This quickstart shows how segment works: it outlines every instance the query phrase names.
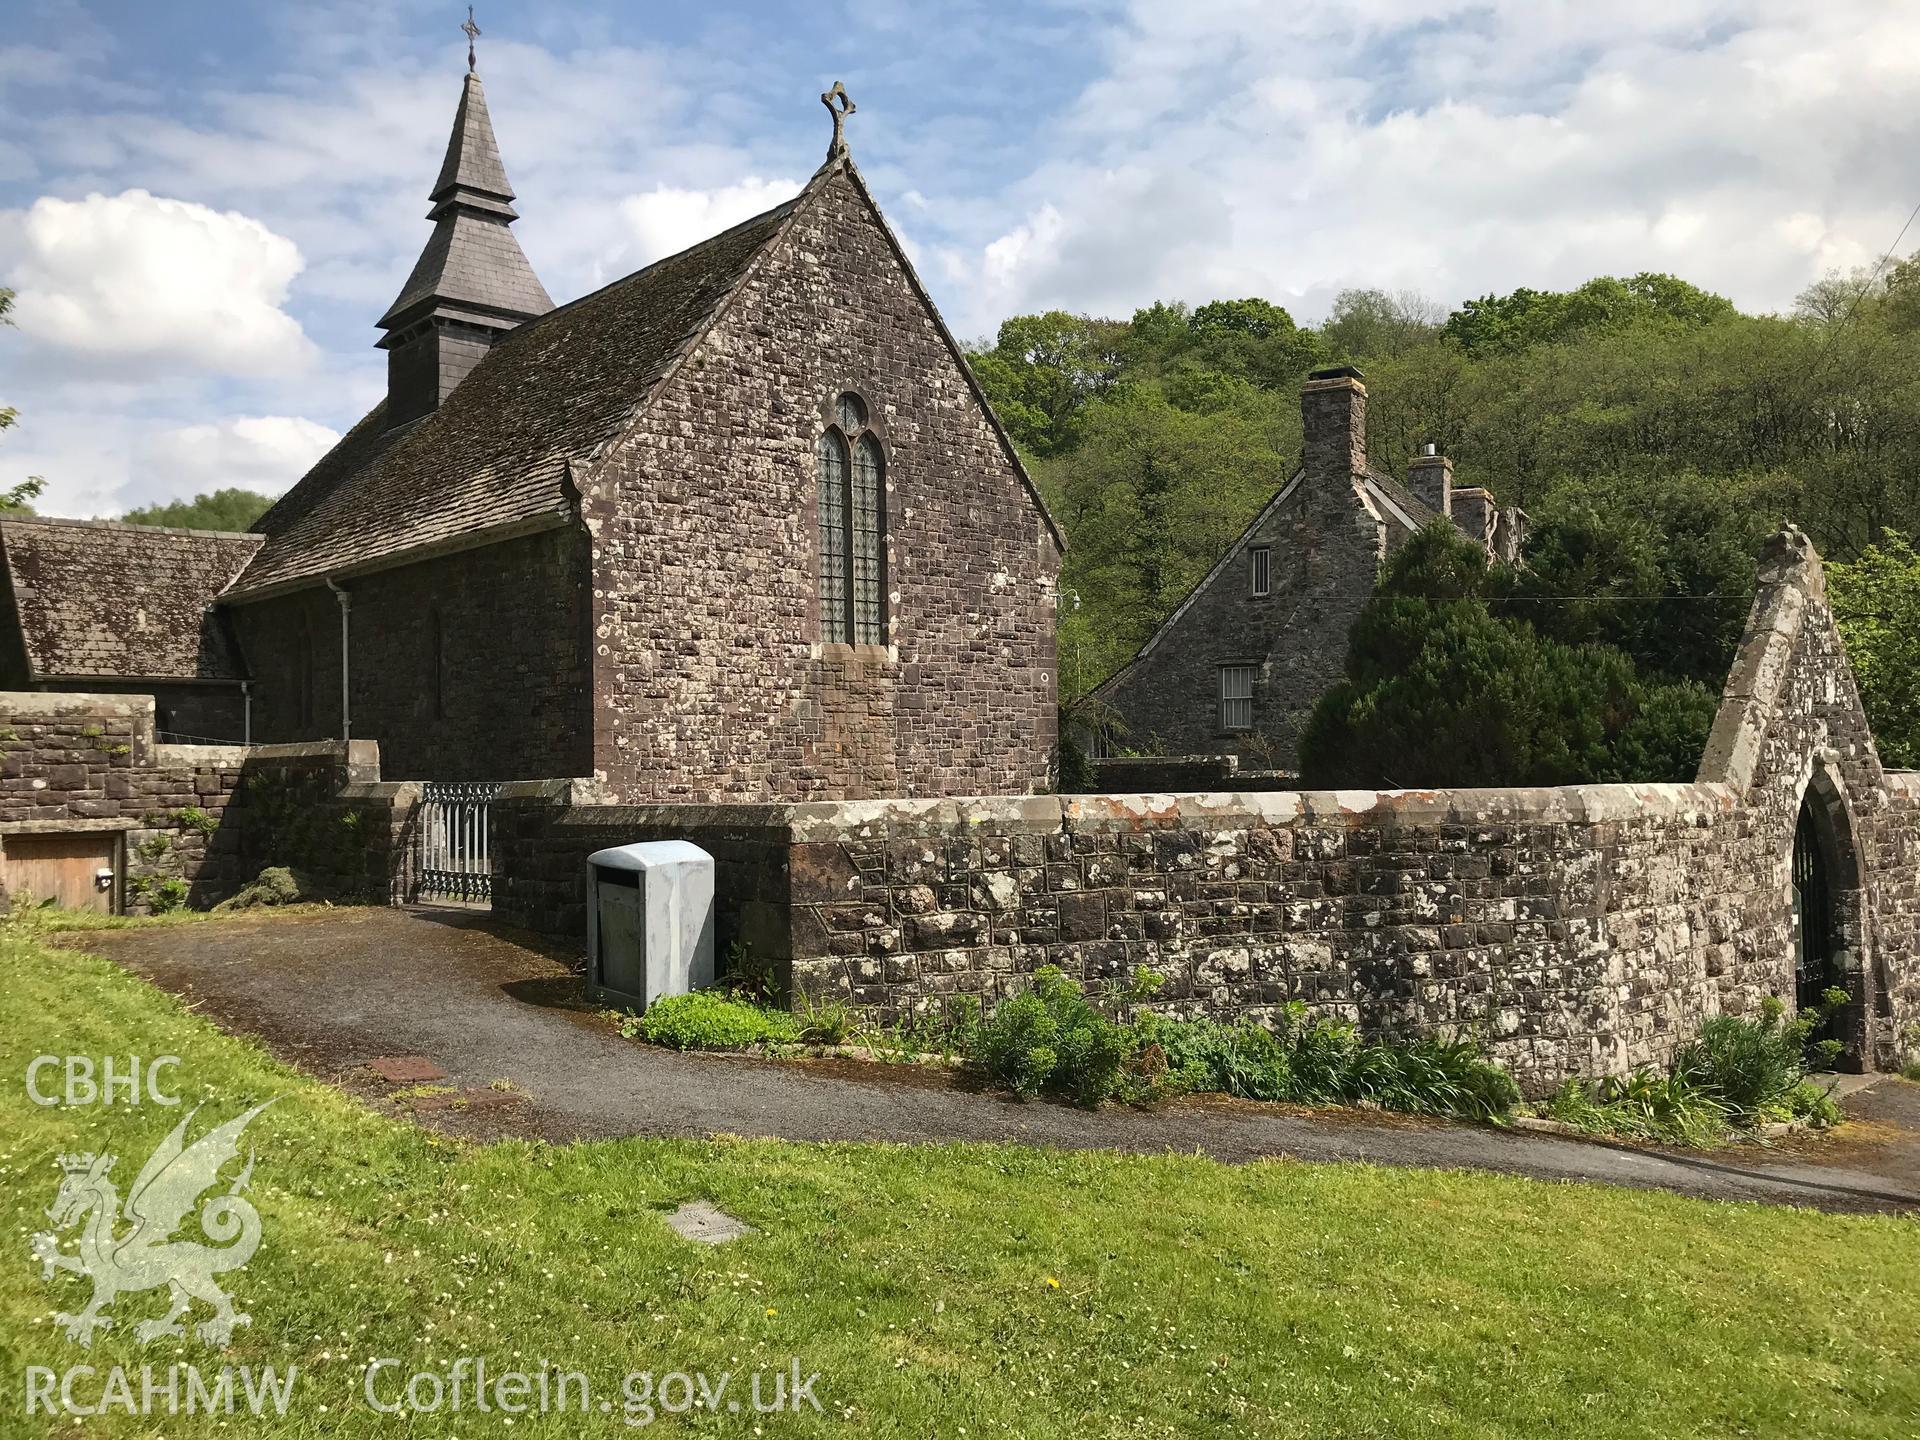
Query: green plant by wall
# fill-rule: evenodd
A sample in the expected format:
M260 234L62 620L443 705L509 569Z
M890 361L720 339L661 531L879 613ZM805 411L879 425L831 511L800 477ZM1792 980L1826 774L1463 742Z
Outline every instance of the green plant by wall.
M1838 1040L1812 1041L1811 1035L1850 999L1844 990L1830 989L1818 1004L1785 1021L1783 1002L1772 996L1763 1001L1759 1018L1720 1015L1704 1023L1697 1037L1681 1050L1667 1075L1645 1069L1590 1084L1569 1078L1541 1108L1544 1115L1587 1132L1690 1145L1710 1145L1765 1124L1795 1121L1821 1128L1838 1122L1842 1114L1827 1090L1806 1078L1810 1070L1829 1067L1844 1048Z
M204 836L211 835L219 826L219 820L204 808L194 805L182 807L171 812L169 819L181 829Z
M188 902L189 886L185 879L173 875L160 880L152 889L150 904L155 913L164 914L181 908Z
M621 1035L680 1050L722 1050L799 1041L802 1024L793 1014L731 996L720 990L703 990L656 1000L642 1015L621 1021Z
M377 816L358 809L338 810L335 795L338 775L328 770L265 767L247 769L221 822L243 836L242 848L268 866L290 868L306 877L323 892L337 898L363 900L370 897L369 851L379 838Z
M745 942L735 941L729 948L722 972L723 984L736 994L753 1001L770 1002L777 998L779 988L777 967L770 957L757 954Z
M140 841L134 846L135 853L140 859L150 864L156 863L171 851L173 844L171 837L163 833L153 833Z

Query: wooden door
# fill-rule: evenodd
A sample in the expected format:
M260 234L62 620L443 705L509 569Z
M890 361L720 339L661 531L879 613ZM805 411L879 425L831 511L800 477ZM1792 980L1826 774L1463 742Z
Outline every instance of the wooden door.
M111 881L119 842L118 832L63 833L9 834L0 840L4 855L5 884L9 897L16 905L28 896L36 904L51 898L62 908L113 913L116 888ZM104 870L109 878L103 885L100 876Z

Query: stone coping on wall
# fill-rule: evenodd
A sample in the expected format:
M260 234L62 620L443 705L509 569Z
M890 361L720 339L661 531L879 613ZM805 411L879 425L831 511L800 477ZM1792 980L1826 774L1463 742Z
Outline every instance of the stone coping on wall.
M142 822L135 817L102 817L47 820L33 820L0 822L0 835L69 834L86 834L107 831L127 831L143 827Z
M1376 791L1216 792L1207 793L963 798L950 800L815 802L791 806L791 823L796 841L963 833L980 828L1088 831L1169 828L1220 830L1335 824L1362 827L1592 823L1657 818L1690 819L1703 825L1734 808L1735 794L1725 785L1671 784L1625 784L1559 787Z
M0 691L0 711L12 718L33 718L84 713L91 716L146 716L150 720L155 709L155 702L152 696L116 693L72 692Z
M1888 789L1907 798L1920 800L1920 771L1886 771L1885 778Z
M177 744L163 743L155 746L153 752L154 765L163 768L194 768L239 766L254 752L254 747L238 744Z
M758 828L787 830L794 842L946 835L983 831L1134 830L1157 828L1224 830L1334 824L1361 827L1590 824L1655 819L1688 821L1704 826L1735 809L1737 798L1731 786L1715 783L1624 784L1439 790L1167 793L858 800L764 804L619 804L579 799L581 789L593 794L590 781L517 782L504 787L499 799L548 803L566 808L561 824L643 829Z

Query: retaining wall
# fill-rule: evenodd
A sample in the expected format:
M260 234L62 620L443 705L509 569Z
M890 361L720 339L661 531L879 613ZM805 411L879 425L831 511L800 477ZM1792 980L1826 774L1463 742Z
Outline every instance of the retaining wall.
M160 745L154 740L154 700L148 696L0 692L0 859L9 834L117 834L122 908L134 914L153 909L166 880L185 881L187 903L204 907L225 898L269 865L288 865L308 875L328 896L355 900L401 898L407 893L409 842L418 787L380 783L378 747L367 741L257 747ZM0 898L5 898L5 866L0 862Z

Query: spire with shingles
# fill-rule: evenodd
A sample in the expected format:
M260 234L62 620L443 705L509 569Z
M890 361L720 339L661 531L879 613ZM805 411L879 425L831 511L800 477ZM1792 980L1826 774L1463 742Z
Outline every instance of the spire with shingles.
M394 425L432 411L502 333L551 309L553 304L508 227L517 216L478 74L467 73L449 142L430 200L434 231L397 298L378 323L387 333L379 345L389 351L388 421Z

